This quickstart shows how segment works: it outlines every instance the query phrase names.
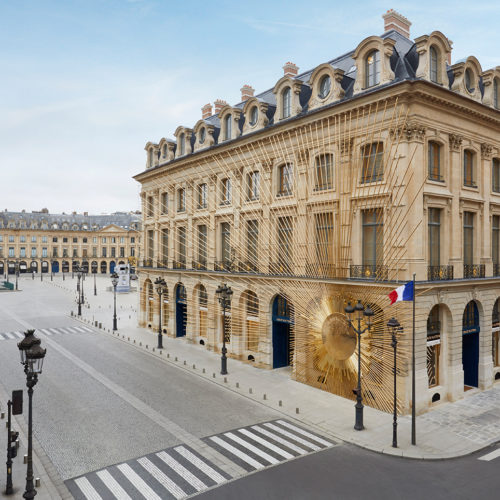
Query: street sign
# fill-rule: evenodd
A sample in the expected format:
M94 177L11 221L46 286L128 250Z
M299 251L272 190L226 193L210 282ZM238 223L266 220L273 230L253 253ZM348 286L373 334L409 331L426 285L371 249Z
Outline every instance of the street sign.
M14 390L16 391L12 391L12 414L15 415L19 415L23 413L23 390Z

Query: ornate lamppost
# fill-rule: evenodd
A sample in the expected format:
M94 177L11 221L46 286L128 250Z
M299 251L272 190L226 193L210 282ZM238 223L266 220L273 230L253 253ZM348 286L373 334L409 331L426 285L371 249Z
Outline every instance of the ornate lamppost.
M159 312L159 319L158 340L158 349L163 349L162 338L162 297L166 290L167 285L164 279L158 276L154 283L157 287L157 292L159 296L159 305L160 303Z
M229 309L231 305L231 298L233 293L232 289L225 284L218 286L216 292L217 296L222 308L223 312L223 321L222 325L223 343L221 361L221 374L226 376L227 372L227 359L226 352L227 354L226 341L226 309Z
M34 335L34 330L28 330L25 334L25 338L17 344L20 352L21 364L23 364L27 380L29 404L28 409L28 438L27 465L26 488L22 498L29 499L33 499L37 493L33 480L32 443L32 407L33 389L38 380L38 374L42 374L42 368L46 350L41 347L41 340Z
M50 272L51 270L50 278L51 276L51 281L53 281L53 273L54 261L52 258L51 263L51 269Z
M117 273L113 273L111 276L112 280L111 279L114 291L114 305L113 326L113 331L117 331L117 326L116 305L116 289L118 282L118 278L119 278Z
M397 332L400 327L398 320L393 317L388 321L387 325L391 330L392 336L392 340L391 345L393 348L393 378L393 385L394 383L393 392L393 438L392 447L397 448L397 342Z
M40 273L41 281L43 281L43 262L44 261L40 260Z
M82 305L81 299L80 286L80 282L82 274L80 268L77 268L77 281L78 307L78 316L81 316L81 303Z
M16 279L15 284L15 290L18 290L18 286L19 268L19 259L17 258L15 262L15 275Z
M358 375L357 388L352 391L356 394L355 417L355 421L354 430L364 430L363 419L363 409L361 379L361 335L365 332L370 330L371 326L371 318L374 314L370 306L364 307L359 299L354 308L349 301L348 305L345 307L345 311L349 325L358 336L357 342L358 344ZM361 323L363 315L367 318L367 326L362 328ZM355 326L351 318L355 310L356 312L356 316L357 326Z
M94 277L94 296L98 295L97 294L96 281L96 277L97 267L93 267L92 269Z

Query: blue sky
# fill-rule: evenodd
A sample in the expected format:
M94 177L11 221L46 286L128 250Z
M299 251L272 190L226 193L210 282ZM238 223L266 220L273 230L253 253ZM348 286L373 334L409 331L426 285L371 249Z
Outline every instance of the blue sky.
M0 209L33 211L46 206L52 213L73 211L98 213L139 208L139 185L130 177L143 170L145 163L144 145L149 140L156 142L162 137L171 137L178 125L193 126L201 116L200 107L219 98L233 104L240 101L240 89L243 84L250 84L259 92L271 87L282 75L282 65L289 60L306 70L354 48L365 37L383 33L382 13L393 7L412 21L412 38L438 29L453 41L452 62L474 54L485 70L500 64L500 32L497 27L500 14L500 2L431 1L382 3L373 1L343 2L317 0L313 2L258 0L249 1L91 0L0 0L0 172L1 176Z

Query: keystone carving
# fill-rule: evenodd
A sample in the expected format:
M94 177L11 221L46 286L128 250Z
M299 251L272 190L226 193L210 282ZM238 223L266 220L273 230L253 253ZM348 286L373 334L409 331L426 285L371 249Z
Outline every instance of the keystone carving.
M450 147L452 151L459 151L463 141L463 137L459 135L455 134L449 134L449 139Z
M413 141L411 140L423 141L425 137L426 129L424 125L414 122L412 123L406 123L399 127L390 130L391 138L394 140L400 140Z

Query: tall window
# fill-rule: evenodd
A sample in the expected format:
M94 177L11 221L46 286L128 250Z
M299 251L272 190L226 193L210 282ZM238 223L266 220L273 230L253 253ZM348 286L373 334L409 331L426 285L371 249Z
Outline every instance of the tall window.
M205 183L198 185L198 208L207 208L208 200L208 190L207 185L208 184Z
M439 83L438 80L438 55L437 50L432 45L429 52L430 62L430 80L435 83Z
M247 253L248 263L251 269L256 269L258 258L258 238L259 228L257 220L251 220L247 222Z
M498 158L493 158L492 163L492 190L495 192L500 193L500 159Z
M432 309L427 319L427 363L428 383L429 387L433 387L439 385L439 368L440 346L440 334L441 330L440 313L440 309L439 305L435 305Z
M322 190L331 189L333 186L333 154L324 154L316 157L315 160L315 190Z
M163 192L161 196L161 208L162 214L167 214L168 212L168 194L167 192Z
M152 230L148 230L147 235L148 235L147 248L147 254L149 259L153 259L154 257L154 231ZM102 249L105 250L105 248ZM103 257L105 256L104 254Z
M177 259L180 263L185 264L186 262L186 228L182 226L178 228L178 252Z
M287 118L291 116L291 89L292 88L288 87L283 91L282 96L282 118Z
M257 170L248 174L247 175L247 196L248 200L258 200L259 198L260 174Z
M382 180L383 176L383 142L377 142L366 145L362 148L362 175L361 182L366 183L378 181Z
M199 318L199 335L206 338L207 332L207 316L208 308L207 310L208 300L208 295L206 290L204 286L200 284L198 291Z
M440 266L440 237L441 225L440 227L441 210L437 208L429 208L428 213L428 224L429 246L429 266Z
M21 247L20 250L20 257L26 258L26 249L25 247ZM55 250L54 255L56 258L57 256L57 248L55 247L52 249Z
M42 257L47 257L47 249L46 247L42 247ZM10 250L11 250L9 247L9 257L10 255ZM13 252L13 249L12 250Z
M499 266L500 262L499 247L500 225L500 216L496 215L492 217L492 258L494 270L494 276L498 276L500 271Z
M116 257L116 249L115 247L111 247L111 257L114 257L112 258Z
M374 86L380 83L380 53L377 49L368 54L365 61L365 86L370 87Z
M367 210L363 211L362 218L363 231L362 236L362 258L364 266L376 266L382 264L383 258L383 227L382 212L379 208L375 210Z
M470 150L465 150L463 158L464 176L464 185L471 187L477 187L475 184L475 178L474 165L475 157L474 153Z
M253 292L249 291L246 294L246 322L247 344L247 349L253 351L257 351L258 343L259 317L259 303L257 295Z
M464 258L464 265L472 265L474 258L473 246L474 242L474 213L470 212L463 212L463 236Z
M221 255L222 261L226 263L230 263L231 259L230 228L230 224L226 222L221 224Z
M179 151L180 149L179 155L181 156L185 154L185 134L183 133L182 132L179 138Z
M169 236L169 230L167 229L162 229L161 232L161 258L164 264L166 265L168 260L168 256Z
M37 251L36 247L32 247L31 250L31 257L36 257L37 253Z
M227 114L224 120L225 132L224 139L227 140L231 139L232 135L232 114Z
M222 205L226 205L231 203L231 180L227 178L221 180L221 200L220 204Z
M441 146L438 142L429 141L428 146L428 173L429 179L436 181L442 181L441 170Z
M182 188L177 190L177 212L184 212L186 209L186 193L184 188Z
M292 194L293 180L293 169L292 165L287 163L282 165L278 168L278 196L284 196Z
M280 217L278 220L278 262L279 266L288 269L292 260L293 230L293 223L291 217Z
M320 266L331 265L333 261L333 213L329 212L315 215L316 248L316 256L317 262Z
M148 196L147 199L147 208L146 206L147 216L149 217L153 217L154 215L154 200L153 196Z
M197 252L197 260L200 265L205 266L207 259L207 225L198 225L198 236L197 241L198 245Z
M499 96L498 79L495 78L493 81L493 103L495 108L498 109L499 107Z
M499 299L497 299L494 305L492 315L492 350L493 366L500 366L500 357L499 353L500 343L500 324L499 303Z

